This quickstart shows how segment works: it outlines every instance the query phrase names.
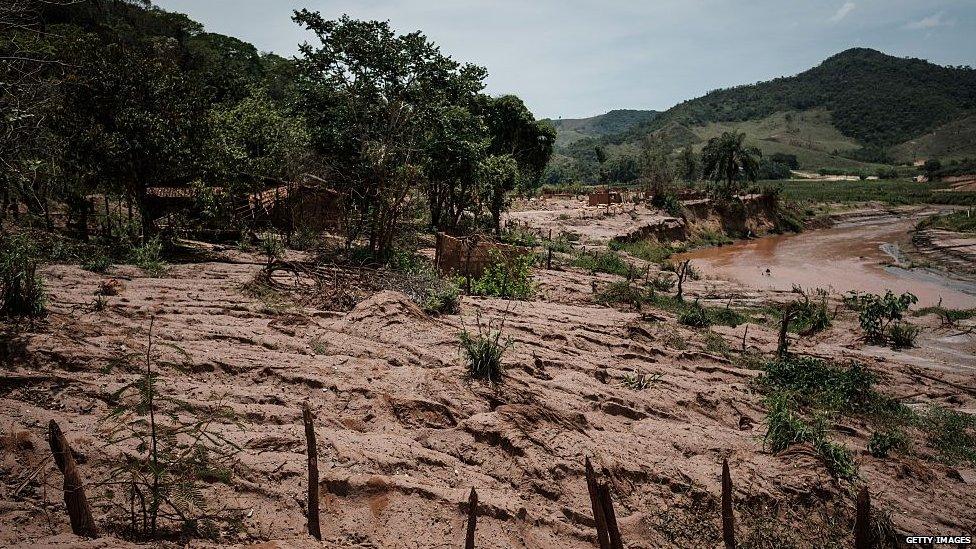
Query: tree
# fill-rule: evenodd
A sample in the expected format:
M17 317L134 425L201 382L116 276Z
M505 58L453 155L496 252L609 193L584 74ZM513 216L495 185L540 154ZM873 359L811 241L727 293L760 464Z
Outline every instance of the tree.
M689 182L698 181L700 173L699 159L693 150L691 145L687 145L681 152L678 158L677 165L677 175L681 180Z
M711 138L703 149L702 154L702 170L705 177L719 184L725 183L719 190L723 197L733 197L739 190L738 184L743 178L753 181L757 179L758 175L761 152L758 148L745 145L746 134L733 132L725 132L719 137Z
M478 173L478 179L483 203L491 218L492 226L496 236L500 236L500 219L502 211L507 207L508 193L514 190L519 180L519 171L517 161L510 155L491 155L481 162Z
M517 162L519 171L519 187L523 192L532 191L540 185L542 175L552 154L557 132L550 122L536 120L520 98L512 95L505 95L497 98L483 97L483 110L490 137L488 154L497 155L509 155Z
M486 128L482 118L464 107L452 106L445 109L435 121L427 147L427 168L425 172L431 223L437 229L457 230L465 213L477 214L479 192L477 181L480 164L487 147Z
M325 20L319 13L302 10L295 12L293 19L316 35L320 45L302 44L298 66L300 70L301 107L309 121L313 147L323 156L327 172L325 179L333 182L347 199L347 246L362 236L373 256L387 258L410 199L419 189L424 178L425 159L423 150L448 105L468 104L482 88L486 70L473 65L462 65L445 56L420 32L397 36L387 22L354 20L346 16L334 21Z
M667 144L662 139L650 133L643 139L640 156L641 172L641 179L647 193L656 198L669 193L670 187L674 180L674 170L669 155Z
M250 193L263 189L268 181L281 182L291 181L300 174L308 157L309 132L302 118L290 114L272 100L264 90L259 88L252 91L250 96L236 104L216 108L209 114L210 128L207 144L207 167L214 182L236 194Z

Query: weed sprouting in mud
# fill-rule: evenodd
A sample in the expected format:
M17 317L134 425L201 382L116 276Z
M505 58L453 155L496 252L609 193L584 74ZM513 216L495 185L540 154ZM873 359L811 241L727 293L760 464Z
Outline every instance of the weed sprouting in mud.
M682 310L678 316L678 321L684 325L695 328L708 328L712 323L705 308L696 302L692 305Z
M910 447L910 443L903 429L896 426L895 427L874 431L869 440L867 448L869 453L873 456L879 458L887 458L892 451L907 451Z
M641 391L651 387L660 381L663 376L664 375L658 372L652 373L641 372L639 371L632 374L625 374L622 379L622 384L627 387L634 390Z
M613 250L605 251L589 251L581 250L576 255L572 262L573 266L589 271L591 274L602 273L612 274L622 276L627 276L632 270L632 266Z
M818 452L830 472L840 479L853 480L858 476L857 465L853 458L852 452L842 445L829 440L827 436L827 418L820 414L812 420L805 419L798 410L798 404L794 399L793 395L787 392L777 392L767 397L768 414L766 419L767 429L764 439L773 452L780 452L793 445L806 442L811 443Z
M926 433L929 444L937 451L939 460L951 464L967 462L976 466L976 416L967 413L951 410L941 407L933 407L921 415L920 424Z
M155 278L160 276L166 272L166 264L162 258L163 243L159 238L154 238L147 241L142 245L133 249L131 253L131 263L143 270L147 276Z
M15 317L36 317L42 315L45 309L45 293L43 281L38 272L38 250L30 236L24 233L12 235L0 235L0 316Z
M235 422L232 410L219 402L209 406L201 413L188 403L164 393L158 385L158 374L153 371L153 345L151 320L143 375L137 380L122 386L110 396L114 407L104 421L107 431L106 446L122 453L122 457L98 486L111 509L121 521L127 522L125 532L134 539L151 540L174 536L216 538L221 529L239 521L240 510L211 504L203 497L203 483L230 483L233 456L241 449L217 429Z
M532 275L531 270L533 259L532 255L519 255L509 258L504 257L498 250L492 249L489 253L489 263L481 276L471 281L470 290L473 295L496 297L511 299L529 299L533 293Z
M459 336L460 347L467 362L469 376L474 379L485 380L495 383L500 383L503 379L504 372L503 355L512 345L512 340L503 337L502 332L504 325L504 320L500 321L497 329L493 328L491 321L483 325L480 314L476 321L477 333L471 333L465 326Z

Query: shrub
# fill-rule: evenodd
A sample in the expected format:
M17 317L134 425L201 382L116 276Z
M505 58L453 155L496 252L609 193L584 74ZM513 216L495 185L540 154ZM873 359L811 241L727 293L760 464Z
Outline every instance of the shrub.
M816 405L827 409L848 412L870 410L881 399L873 389L876 377L861 364L853 361L847 368L839 367L825 361L810 357L795 355L788 355L767 363L759 379L759 383L777 391L788 391L795 394L800 401L807 405Z
M43 282L37 272L38 264L38 251L34 242L25 233L7 236L0 236L0 315L12 317L35 317L43 314L45 305L45 294Z
M798 286L794 286L793 291L802 297L793 302L794 316L790 326L803 335L809 335L821 332L831 326L832 320L829 311L828 292L820 287L813 291L815 298L811 300L811 294Z
M606 252L596 251L580 251L573 260L573 266L587 270L594 274L598 272L623 276L627 276L632 270L632 266L621 258L619 254L611 250Z
M711 324L726 325L724 326L736 327L746 321L746 318L739 312L728 307L718 307L716 308L710 308L706 309Z
M655 277L650 279L649 283L656 291L669 292L673 290L676 283L676 280L667 273L661 272L655 275Z
M887 340L889 324L902 319L904 313L914 304L918 301L916 296L910 293L904 293L896 298L889 289L883 297L873 294L859 294L851 291L844 299L844 303L850 308L859 312L859 322L867 340L873 343L883 343Z
M826 435L826 418L818 417L813 425L806 421L796 409L796 403L789 392L777 392L766 398L769 411L766 419L767 429L764 440L774 452L782 451L794 444L810 442L818 452L830 472L838 478L852 480L858 476L857 466L850 451L842 445L829 440Z
M895 322L890 325L887 336L892 348L896 349L911 348L915 346L915 342L920 332L920 327L906 322Z
M637 258L653 263L660 264L664 264L673 254L682 250L681 248L677 249L667 245L663 245L653 240L640 240L642 241L621 243L612 240L608 246L612 250L619 250L624 251Z
M511 344L511 341L501 341L501 330L493 331L489 326L487 330L483 330L479 320L478 335L473 335L465 329L459 336L461 346L467 358L469 375L475 379L484 379L495 383L502 382L503 370L502 358L504 353Z
M157 277L164 273L166 269L166 265L162 258L162 242L157 238L153 238L142 245L132 250L132 263L143 270L149 277Z
M105 273L112 264L111 257L99 251L94 253L82 264L82 268L88 271L98 273Z
M490 262L480 277L471 281L471 293L475 295L497 297L509 299L526 299L532 296L533 290L531 271L533 256L526 254L518 255L511 258L505 258L498 250L492 249L490 253Z
M624 303L632 305L638 309L649 299L649 295L647 291L626 281L620 281L609 284L599 292L595 297L596 301L603 304Z
M898 428L891 428L873 432L868 444L868 451L873 457L883 458L887 457L892 450L904 451L908 448L909 442L904 432Z
M661 209L673 217L683 217L683 207L677 195L672 192L655 194L651 201L651 204L656 207Z
M696 302L679 313L678 320L681 324L692 327L699 328L706 328L711 325L711 321L707 312L707 311Z
M455 314L459 312L460 308L460 284L455 278L442 281L429 291L427 296L422 303L422 307L427 313L434 314Z

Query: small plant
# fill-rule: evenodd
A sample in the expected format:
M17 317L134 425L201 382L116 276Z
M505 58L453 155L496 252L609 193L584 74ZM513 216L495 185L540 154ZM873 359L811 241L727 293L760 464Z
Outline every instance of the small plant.
M918 326L905 322L894 322L889 326L887 336L889 343L894 350L915 347L915 342L921 330Z
M711 324L711 320L705 308L700 305L696 302L679 313L678 320L681 324L691 327L698 328L708 328Z
M706 352L722 356L730 356L731 350L728 343L723 336L715 332L708 330L702 336L704 345L704 349Z
M35 244L26 233L8 236L0 236L0 316L15 317L36 317L43 314L45 306L45 294L43 282L37 271L39 254Z
M909 447L909 442L904 432L899 428L892 428L873 432L868 444L868 450L871 455L878 458L886 458L892 450L904 451Z
M141 269L150 277L157 277L163 274L166 269L166 265L162 258L162 250L163 246L160 238L153 238L144 243L142 246L137 247L132 250L132 263Z
M648 292L639 286L633 285L626 281L612 282L596 294L595 299L598 303L607 304L629 304L639 311L642 306L649 298Z
M893 322L900 321L907 310L918 301L914 294L906 293L896 297L889 289L884 296L872 294L859 294L851 291L844 299L845 305L854 310L859 312L859 323L865 334L866 340L872 343L885 343L888 339L888 326Z
M422 305L425 312L436 315L445 314L457 314L460 310L460 282L454 278L442 281L430 290Z
M832 320L829 310L829 294L826 289L818 288L811 293L804 290L798 286L793 286L793 292L801 295L793 304L793 315L789 328L794 329L802 335L806 336L822 332L831 326Z
M659 373L654 373L650 374L642 372L637 372L633 374L624 374L622 381L623 385L634 390L641 391L651 387L661 380L663 374Z
M131 521L128 527L132 536L143 539L158 539L162 532L214 538L220 533L219 524L239 521L239 509L215 508L208 504L202 493L202 483L230 482L231 468L228 463L240 448L217 432L216 425L233 421L233 411L220 403L206 410L202 417L185 415L192 408L189 404L164 394L158 389L157 374L153 372L152 322L151 322L145 368L141 378L118 389L111 397L115 407L105 420L108 425L108 445L123 449L124 456L101 485L106 499Z
M475 295L506 298L507 299L528 299L533 293L531 270L533 259L531 255L523 254L510 258L504 257L500 251L493 249L489 252L490 262L480 277L471 281L471 293Z
M501 329L505 323L497 330L493 330L489 322L488 327L483 327L479 317L478 323L478 331L477 335L472 334L465 328L459 336L461 349L467 357L469 374L472 378L486 380L495 383L501 382L503 377L503 367L502 358L505 352L511 345L511 340L502 340Z
M939 459L945 463L952 464L966 462L976 465L976 416L939 407L933 407L922 415L921 423L928 436L928 442L939 454Z
M773 452L779 452L795 444L806 442L811 443L820 455L831 474L841 479L852 480L858 477L857 465L850 450L840 444L830 441L826 435L826 418L818 415L813 424L806 421L797 410L797 403L789 392L778 392L770 395L767 399L769 410L766 420L767 432L764 439L770 446Z
M104 273L112 266L112 259L106 254L99 251L90 256L82 265L83 269L91 272L100 273Z
M632 266L621 258L619 254L612 250L603 252L599 251L582 251L578 252L572 263L573 266L584 269L593 274L600 273L614 274L621 276L628 276L632 271Z
M649 283L655 290L663 292L670 292L675 288L676 280L670 274L663 272L659 272L654 277L649 280Z
M92 312L101 312L106 308L107 304L107 298L103 295L95 295L92 305Z
M260 240L260 249L265 256L267 261L266 268L270 269L273 263L283 257L284 253L284 242L280 235L272 232L263 233Z

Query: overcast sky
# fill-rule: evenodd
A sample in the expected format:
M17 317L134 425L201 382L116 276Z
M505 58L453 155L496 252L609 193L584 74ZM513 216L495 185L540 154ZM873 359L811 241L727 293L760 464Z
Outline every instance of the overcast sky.
M488 67L488 93L514 93L522 97L538 117L568 118L596 115L615 108L664 109L713 89L793 74L814 66L828 56L854 46L871 47L893 55L924 58L943 65L976 65L976 0L402 0L154 0L161 8L182 12L203 23L209 31L230 35L252 42L261 50L292 57L299 43L309 38L290 19L292 10L306 7L332 19L346 13L355 18L387 20L400 32L422 30L451 57Z

